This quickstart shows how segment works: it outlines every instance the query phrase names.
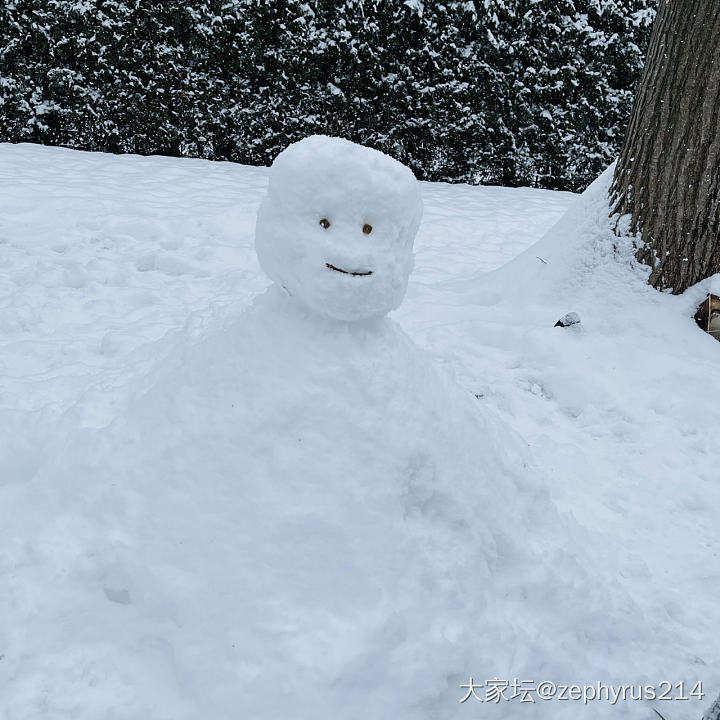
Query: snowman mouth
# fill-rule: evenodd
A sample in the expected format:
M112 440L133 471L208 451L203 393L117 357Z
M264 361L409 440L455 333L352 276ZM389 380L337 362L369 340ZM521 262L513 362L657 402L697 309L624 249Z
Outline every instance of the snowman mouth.
M339 268L329 263L326 263L326 268L348 275L355 276L368 276L373 274L372 271L350 271Z

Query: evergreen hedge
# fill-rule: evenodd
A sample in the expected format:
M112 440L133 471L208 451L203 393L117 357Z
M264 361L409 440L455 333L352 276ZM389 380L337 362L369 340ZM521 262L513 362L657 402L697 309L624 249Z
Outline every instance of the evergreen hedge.
M289 143L314 132L338 135L381 149L410 166L421 179L579 190L586 186L617 155L640 73L656 0L488 0L434 2L430 0L131 0L5 0L0 7L0 141L38 143L109 152L188 156L266 165Z

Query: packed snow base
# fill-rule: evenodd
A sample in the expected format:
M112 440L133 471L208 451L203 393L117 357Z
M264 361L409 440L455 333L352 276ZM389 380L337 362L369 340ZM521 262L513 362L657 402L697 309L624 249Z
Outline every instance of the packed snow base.
M395 315L410 340L388 319L367 331L339 334L274 290L252 299L265 285L251 251L254 216L265 182L264 170L190 161L108 157L41 148L2 146L2 328L0 419L3 425L0 550L0 681L3 718L271 717L280 712L293 717L653 717L648 704L458 703L469 677L617 683L704 682L709 692L718 686L718 454L706 429L718 425L717 345L688 319L705 288L677 299L650 291L622 245L613 253L599 183L542 242L497 272L489 272L538 238L564 208L570 196L492 188L423 186L425 213L407 299ZM667 718L698 717L708 700L655 704ZM570 310L580 313L581 327L552 328ZM459 487L438 487L436 480L453 476ZM433 354L438 372L414 345ZM465 393L446 379L454 371Z

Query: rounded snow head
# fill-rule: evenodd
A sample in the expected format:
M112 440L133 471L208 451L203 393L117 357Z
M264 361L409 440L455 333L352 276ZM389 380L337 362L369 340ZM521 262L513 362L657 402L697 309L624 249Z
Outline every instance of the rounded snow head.
M413 243L423 213L419 185L411 170L383 153L342 139L323 136L312 136L291 145L277 156L270 170L267 194L258 212L256 228L256 249L260 264L267 275L307 309L333 319L351 321L380 317L399 306L406 292L409 275L413 266Z

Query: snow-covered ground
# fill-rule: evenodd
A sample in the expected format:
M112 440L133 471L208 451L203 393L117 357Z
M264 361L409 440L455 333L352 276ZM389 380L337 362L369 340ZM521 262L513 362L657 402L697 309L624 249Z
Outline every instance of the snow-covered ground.
M250 305L268 284L252 250L255 216L267 182L267 170L223 163L82 153L27 145L0 148L0 718L274 718L352 718L356 717L651 718L654 706L669 720L698 718L720 687L720 455L715 436L720 424L719 344L697 330L690 316L713 280L677 298L650 290L626 245L608 233L601 178L583 197L537 190L423 184L425 207L407 299L393 317L430 359L426 367L409 346L368 336L361 347L283 314L273 299ZM685 683L685 695L701 680L708 698L656 702L618 701L460 702L470 675L478 685L493 678L573 685ZM404 529L396 524L401 501L392 488L405 452L417 453L394 425L407 421L443 473L456 446L478 431L477 453L458 460L454 473L488 461L478 474L518 510L504 515L488 488L457 487L473 501L466 509L437 501L420 465L409 466L411 505L421 507ZM304 441L328 451L326 493L319 459L276 443L301 427ZM334 394L344 383L356 408L367 402L351 378L361 378L376 403L349 420ZM461 542L489 535L497 544L474 585L475 557ZM406 578L402 607L386 608L380 590L395 577ZM421 418L434 410L448 421L443 437L431 438ZM454 575L457 587L482 599L475 617L447 584ZM554 321L570 310L580 314L582 326L555 329ZM320 486L304 487L294 462L303 462ZM337 446L315 435L328 421L337 427ZM357 482L387 469L377 492ZM306 646L293 633L304 622ZM423 546L417 560L407 538ZM464 535L468 514L479 524ZM278 312L276 328L262 321ZM358 586L368 576L378 587ZM302 541L289 553L288 538ZM426 396L412 393L424 381Z

